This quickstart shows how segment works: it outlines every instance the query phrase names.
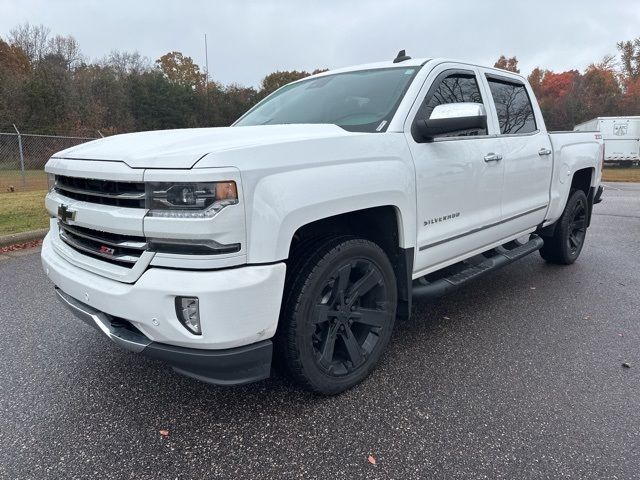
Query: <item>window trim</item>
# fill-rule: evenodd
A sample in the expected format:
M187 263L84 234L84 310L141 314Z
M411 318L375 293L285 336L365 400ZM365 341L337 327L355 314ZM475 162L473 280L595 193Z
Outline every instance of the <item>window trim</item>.
M475 79L482 102L486 110L488 110L488 105L481 88L481 80L478 73L473 70L455 67L441 71L433 81L427 92L421 101L411 123L410 131L413 139L416 143L425 143L418 133L416 123L424 109L427 102L445 78L454 75L461 75L470 76ZM434 139L431 143L443 141L480 139L494 136L489 133L489 128L487 125L487 134L474 136L459 136L439 137Z
M497 129L496 137L511 137L532 136L537 134L541 131L538 124L538 121L532 100L525 82L518 78L514 78L486 72L484 73L489 93L491 95L492 107L493 112L497 121ZM533 117L535 129L529 132L517 133L501 133L500 121L495 100L490 85L491 81L523 87L529 103Z

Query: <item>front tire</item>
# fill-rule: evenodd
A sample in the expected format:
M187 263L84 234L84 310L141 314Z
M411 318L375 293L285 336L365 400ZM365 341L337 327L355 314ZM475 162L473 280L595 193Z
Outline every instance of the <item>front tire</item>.
M557 223L553 236L544 238L545 243L540 250L540 254L547 262L551 263L568 265L574 263L580 254L583 247L586 236L588 210L589 212L588 201L586 195L582 190L572 190L563 213Z
M337 394L359 383L372 371L389 342L396 314L397 300L397 286L393 268L386 254L377 244L364 239L348 237L334 237L314 244L311 251L298 251L306 260L293 263L280 322L281 353L285 364L296 381L309 390L326 395Z

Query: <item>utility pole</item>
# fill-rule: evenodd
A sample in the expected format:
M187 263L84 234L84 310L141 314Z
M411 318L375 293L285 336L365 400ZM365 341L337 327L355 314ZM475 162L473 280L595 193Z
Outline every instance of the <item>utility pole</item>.
M206 81L205 85L206 91L207 109L208 109L209 89L209 72L208 51L207 35L205 32L204 36L205 46L205 67Z

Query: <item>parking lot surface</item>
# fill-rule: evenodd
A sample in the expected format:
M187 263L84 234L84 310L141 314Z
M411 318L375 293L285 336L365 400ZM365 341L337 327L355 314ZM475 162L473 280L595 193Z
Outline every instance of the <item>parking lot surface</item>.
M40 479L57 478L396 478L639 478L640 470L640 184L611 184L595 211L584 251L575 266L565 267L546 265L536 253L437 301L415 305L412 320L398 322L390 348L381 365L363 384L337 397L323 398L301 391L281 374L255 385L231 388L211 386L177 375L163 365L123 351L64 310L40 267L38 252L22 252L0 258L0 478Z

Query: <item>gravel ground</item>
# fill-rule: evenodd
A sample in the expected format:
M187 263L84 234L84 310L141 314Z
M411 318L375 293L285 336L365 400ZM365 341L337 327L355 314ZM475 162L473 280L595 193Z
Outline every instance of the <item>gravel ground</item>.
M435 302L415 306L412 320L399 322L383 363L365 383L337 397L323 399L299 390L282 375L247 387L221 388L180 377L162 364L122 351L69 314L56 300L33 249L0 255L0 478L110 478L161 479L168 478L557 478L640 478L640 192L640 184L613 184L605 191L605 201L597 206L583 255L573 267L547 266L536 253Z

